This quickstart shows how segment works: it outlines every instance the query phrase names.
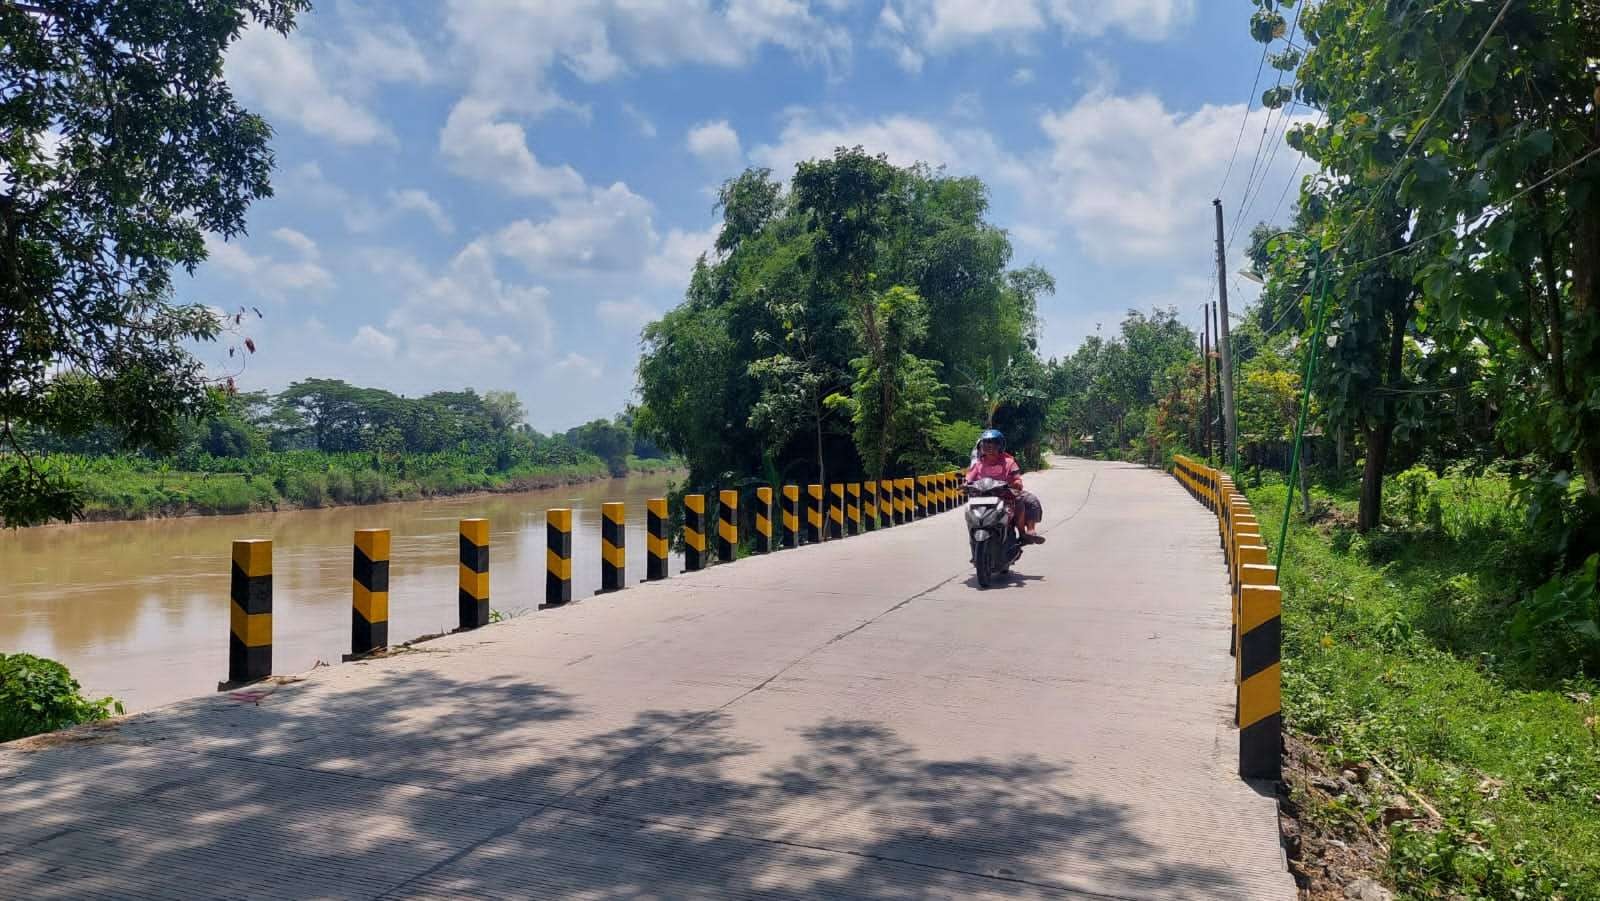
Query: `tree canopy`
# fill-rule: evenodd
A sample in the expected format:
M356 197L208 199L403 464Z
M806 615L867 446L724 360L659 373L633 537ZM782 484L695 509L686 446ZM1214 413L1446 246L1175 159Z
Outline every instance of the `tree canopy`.
M219 316L200 306L172 302L172 268L192 270L205 258L205 233L229 237L243 232L245 211L253 200L271 195L268 123L237 105L221 74L223 53L249 23L287 34L309 0L177 0L160 4L35 0L0 5L0 84L0 321L0 521L16 526L74 514L82 504L70 480L34 463L22 441L30 430L77 436L102 428L127 447L174 448L183 420L214 407L203 367L186 349L188 342L214 340L224 328Z
M707 484L725 473L765 473L788 480L889 475L966 460L972 424L991 421L1013 434L1013 446L1037 455L1044 424L1044 367L1036 358L1037 298L1054 290L1052 277L1036 267L1011 270L1012 247L1004 231L987 221L988 195L982 182L921 166L899 167L858 147L799 164L787 188L767 170L751 169L725 183L719 197L723 218L714 258L699 261L683 302L645 330L639 371L640 430L687 459L696 484ZM1004 372L1009 387L999 400L970 385L961 372Z

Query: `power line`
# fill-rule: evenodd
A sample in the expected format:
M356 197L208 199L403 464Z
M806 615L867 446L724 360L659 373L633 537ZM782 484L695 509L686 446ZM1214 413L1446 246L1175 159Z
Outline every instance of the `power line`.
M1290 189L1294 186L1300 169L1306 158L1306 154L1302 151L1299 156L1288 180L1272 212L1267 218L1267 222L1272 222L1276 217L1284 202ZM1313 130L1319 129L1325 118L1325 112L1319 111L1319 115L1313 126Z
M1264 43L1258 67L1249 93L1233 151L1226 169L1224 177L1214 196L1220 197L1231 175L1248 121L1248 117L1255 98L1255 92L1268 54L1269 44Z
M1272 152L1265 167L1260 167L1261 183L1256 183L1255 179L1269 132L1272 128L1272 115L1275 110L1268 110L1257 149L1231 230L1226 249L1231 250L1233 242L1250 208L1255 204L1251 196L1252 184L1256 185L1257 196L1270 168L1271 159L1275 158L1278 144L1274 143ZM1286 33L1286 41L1292 44L1293 37L1298 31L1301 18L1307 4L1301 4L1297 9L1293 22ZM1279 109L1279 134L1281 135L1286 125L1288 115L1295 105L1291 103L1285 108ZM1273 91L1275 97L1281 88L1285 70L1279 68ZM1264 46L1264 51L1270 47L1270 42Z

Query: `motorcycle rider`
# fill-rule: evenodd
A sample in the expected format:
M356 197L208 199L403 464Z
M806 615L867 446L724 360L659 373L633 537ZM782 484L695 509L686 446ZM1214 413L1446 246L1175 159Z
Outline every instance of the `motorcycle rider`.
M980 436L975 457L966 475L966 480L969 484L982 478L996 479L1010 484L1015 496L1009 503L1013 519L1017 526L1022 544L1043 544L1046 538L1034 532L1042 509L1036 497L1023 490L1020 469L1013 456L1005 451L1005 437L998 429L987 429Z

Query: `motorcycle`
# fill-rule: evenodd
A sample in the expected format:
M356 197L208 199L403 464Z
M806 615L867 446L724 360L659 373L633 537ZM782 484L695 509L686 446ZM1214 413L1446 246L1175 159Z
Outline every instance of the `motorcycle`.
M965 513L972 558L979 587L987 589L996 575L1005 575L1023 552L1020 535L1014 523L1011 502L1016 496L1007 482L985 477L967 485L968 504Z

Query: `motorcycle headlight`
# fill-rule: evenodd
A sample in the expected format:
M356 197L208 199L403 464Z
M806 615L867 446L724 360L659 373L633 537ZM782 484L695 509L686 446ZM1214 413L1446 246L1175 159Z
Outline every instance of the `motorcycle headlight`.
M972 534L972 538L976 541L982 541L986 540L990 537L990 533L986 530L982 529L977 529Z

